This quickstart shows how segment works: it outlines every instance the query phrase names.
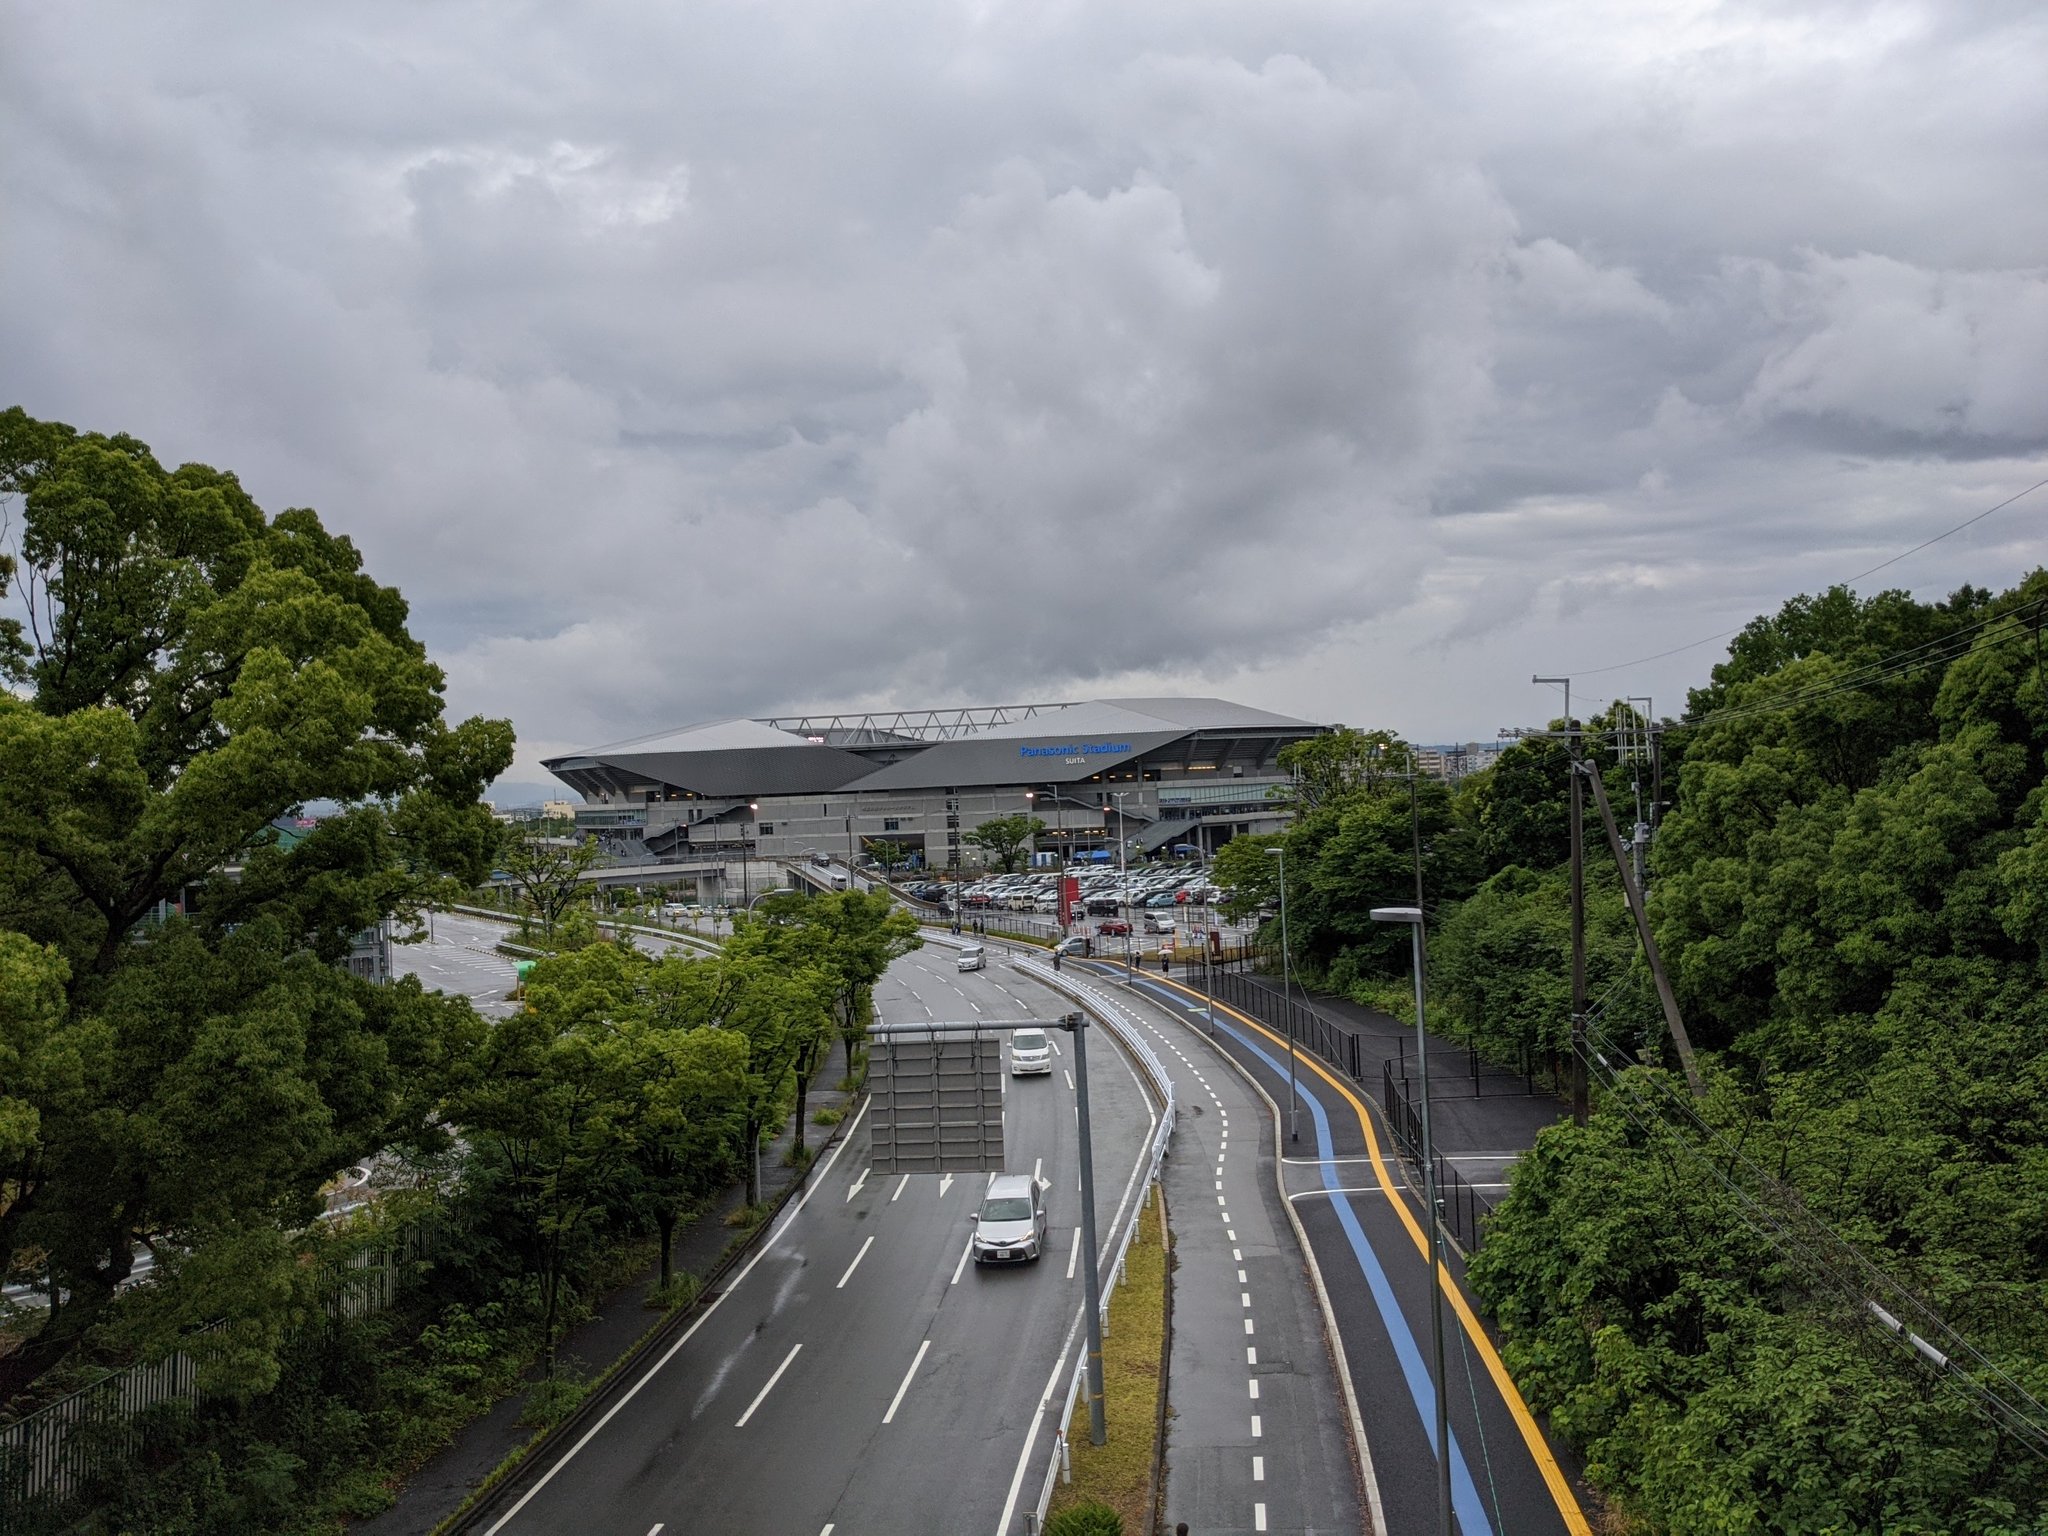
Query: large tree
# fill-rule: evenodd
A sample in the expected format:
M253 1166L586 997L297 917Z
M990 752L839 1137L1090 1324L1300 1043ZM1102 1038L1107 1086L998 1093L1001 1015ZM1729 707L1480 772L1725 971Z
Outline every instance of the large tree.
M1005 872L1014 872L1022 867L1027 844L1047 828L1047 823L1033 815L1017 814L989 819L966 833L964 840L987 853L989 862Z
M509 723L443 721L443 677L407 629L405 600L364 573L357 550L305 508L267 517L231 474L195 464L168 471L134 438L86 434L12 410L0 414L0 496L17 531L20 560L0 573L20 615L0 625L0 895L0 932L14 935L2 966L32 1014L4 1028L27 1065L0 1097L0 1263L40 1254L62 1302L10 1369L16 1382L61 1358L103 1313L143 1245L157 1250L164 1296L226 1249L264 1257L235 1267L248 1284L247 1349L227 1351L237 1384L262 1386L273 1368L261 1298L290 1257L261 1236L312 1217L324 1178L396 1137L426 1133L437 1076L463 1053L475 1016L404 986L377 989L335 967L357 933L487 874L496 833L477 795L511 760ZM321 799L348 808L292 840L273 829L294 808Z

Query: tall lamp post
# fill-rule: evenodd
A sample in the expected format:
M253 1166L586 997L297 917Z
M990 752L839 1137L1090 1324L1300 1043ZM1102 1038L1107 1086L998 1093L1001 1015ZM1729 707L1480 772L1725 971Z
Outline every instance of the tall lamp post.
M748 904L750 889L750 845L748 839L748 824L744 819L741 825L741 837L743 861L743 874L740 901L743 910ZM759 810L758 802L749 802L747 808L750 814L757 815Z
M1289 1106L1289 1141L1298 1141L1299 1100L1297 1087L1295 1033L1291 1002L1291 964L1288 934L1284 846L1272 846L1266 851L1280 860L1279 871L1283 961L1283 1003L1285 1013L1288 1054Z
M1112 794L1116 802L1119 881L1119 910L1122 921L1125 956L1127 972L1132 968L1132 951L1129 918L1130 913L1126 858L1126 841L1124 833L1124 799L1128 791L1117 791Z
M1376 922L1405 923L1411 927L1416 1023L1418 1073L1420 1078L1422 1158L1428 1222L1435 1414L1435 1444L1438 1458L1439 1530L1442 1536L1450 1536L1452 1514L1447 1402L1443 1354L1441 1227L1432 1139L1424 1009L1425 947L1423 910L1419 906L1373 908L1370 915Z

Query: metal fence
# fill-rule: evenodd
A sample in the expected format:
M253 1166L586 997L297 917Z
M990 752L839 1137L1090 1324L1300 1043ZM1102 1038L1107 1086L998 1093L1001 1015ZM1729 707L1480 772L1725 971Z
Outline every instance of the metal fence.
M211 1339L226 1326L217 1322L196 1332L186 1346L161 1360L122 1368L0 1428L0 1536L16 1536L57 1527L89 1503L94 1493L143 1452L156 1426L149 1411L177 1403L189 1411L201 1397L201 1372ZM320 1304L331 1324L354 1319L393 1305L405 1266L423 1256L431 1242L431 1227L420 1223L403 1229L393 1242L368 1244L322 1267Z
M1367 1079L1362 1038L1342 1028L1297 998L1253 977L1245 968L1218 964L1197 968L1190 974L1218 1000L1229 1004L1292 1037L1298 1047L1310 1050L1360 1083Z
M1466 1253L1476 1252L1483 1241L1485 1223L1495 1204L1473 1189L1439 1151L1433 1153L1439 1216L1443 1226ZM1397 1079L1393 1061L1382 1062L1383 1104L1389 1124L1406 1157L1420 1162L1422 1135L1420 1109L1409 1093L1406 1080Z

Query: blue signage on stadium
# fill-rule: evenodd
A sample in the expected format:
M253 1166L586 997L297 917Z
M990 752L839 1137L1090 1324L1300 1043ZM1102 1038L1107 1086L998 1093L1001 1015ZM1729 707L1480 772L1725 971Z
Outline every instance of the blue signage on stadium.
M1082 755L1108 755L1128 753L1133 749L1128 742L1118 743L1087 743L1050 746L1020 746L1020 755L1024 757L1064 757Z

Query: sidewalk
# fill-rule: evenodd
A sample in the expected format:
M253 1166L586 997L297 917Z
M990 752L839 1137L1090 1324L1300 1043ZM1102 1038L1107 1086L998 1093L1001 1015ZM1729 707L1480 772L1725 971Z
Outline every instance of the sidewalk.
M349 1526L355 1536L426 1536L460 1506L469 1493L509 1455L537 1432L518 1423L528 1394L521 1388L460 1429L451 1443L412 1475L389 1510ZM645 1303L659 1276L656 1266L606 1296L594 1316L565 1335L556 1353L562 1367L586 1379L599 1373L631 1348L662 1316ZM677 1230L674 1243L674 1272L706 1277L737 1233L723 1218L743 1204L744 1186L735 1184L703 1217ZM771 1204L798 1182L803 1171L783 1163L794 1141L788 1121L761 1153L762 1197ZM847 1072L844 1042L839 1041L819 1069L809 1089L807 1114L829 1107L849 1109L852 1096L836 1088ZM838 1128L806 1124L806 1142L815 1152ZM539 1380L538 1366L526 1378Z

